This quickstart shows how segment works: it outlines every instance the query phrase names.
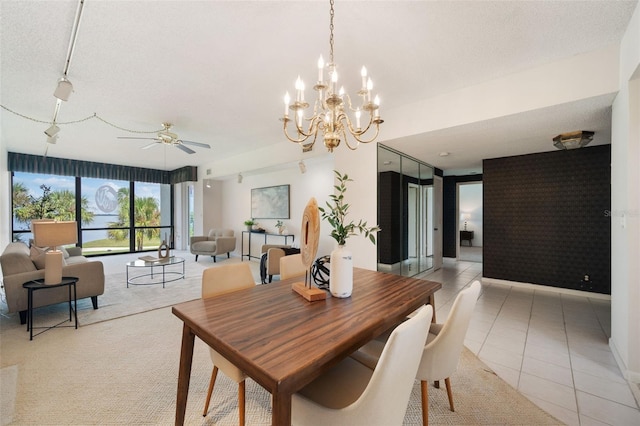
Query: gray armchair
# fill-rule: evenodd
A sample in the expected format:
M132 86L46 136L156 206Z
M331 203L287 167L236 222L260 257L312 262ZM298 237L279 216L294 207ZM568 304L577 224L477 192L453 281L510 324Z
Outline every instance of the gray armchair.
M190 239L190 252L195 255L196 263L198 260L198 255L207 255L212 257L214 262L216 262L216 255L218 255L226 253L229 259L230 256L230 252L235 250L236 246L236 238L234 235L234 231L230 229L211 229L207 236L192 236Z

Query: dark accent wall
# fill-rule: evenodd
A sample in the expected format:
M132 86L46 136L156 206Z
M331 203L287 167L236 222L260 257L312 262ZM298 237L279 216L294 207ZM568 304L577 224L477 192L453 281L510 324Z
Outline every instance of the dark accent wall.
M379 173L378 202L378 223L383 232L378 232L378 244L379 262L386 264L393 264L401 261L402 257L402 253L398 250L402 241L402 233L397 231L401 229L402 218L401 211L402 195L399 189L401 177L400 173L390 171Z
M483 160L483 218L484 222L483 265L483 276L492 278L607 294L611 293L611 230L608 212L611 207L610 169L611 157L610 144L571 150L550 152L487 160ZM589 281L583 281L585 274L589 275Z
M433 179L425 179L421 180L392 171L379 173L378 202L379 210L378 223L383 232L378 233L378 241L379 263L392 264L408 259L408 231L409 227L408 220L408 193L409 183L420 185L433 185Z
M480 173L475 175L455 176L445 176L443 179L443 257L457 257L457 248L458 240L456 234L456 225L458 221L456 197L457 197L457 184L467 182L482 182L483 177Z

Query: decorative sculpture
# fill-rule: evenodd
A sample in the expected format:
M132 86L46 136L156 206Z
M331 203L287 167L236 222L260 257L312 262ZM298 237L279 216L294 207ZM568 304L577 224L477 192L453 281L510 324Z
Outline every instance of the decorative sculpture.
M319 300L323 300L327 298L326 292L312 285L311 272L311 267L314 262L318 248L320 229L320 221L317 201L312 197L307 204L303 213L301 232L301 246L300 246L302 262L306 267L305 278L305 282L297 282L293 284L292 289L306 299L311 302Z

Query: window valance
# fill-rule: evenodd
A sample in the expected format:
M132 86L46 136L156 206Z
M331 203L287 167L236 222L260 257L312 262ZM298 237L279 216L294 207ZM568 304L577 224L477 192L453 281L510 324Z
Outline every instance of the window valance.
M187 181L197 181L197 166L187 166L171 171L167 171L86 161L57 158L9 152L8 157L8 171L48 174L68 176L96 178L166 184L175 184Z

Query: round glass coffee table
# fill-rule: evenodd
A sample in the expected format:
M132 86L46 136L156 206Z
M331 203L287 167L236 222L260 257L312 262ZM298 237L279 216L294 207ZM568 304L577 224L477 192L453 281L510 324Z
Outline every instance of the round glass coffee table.
M164 259L150 260L140 259L126 263L126 269L127 289L130 285L149 285L162 284L164 289L166 283L176 281L180 279L184 279L185 271L185 259L178 257L169 257ZM130 268L134 268L133 273L140 268L148 268L148 270L142 270L143 273L136 275L130 275Z

